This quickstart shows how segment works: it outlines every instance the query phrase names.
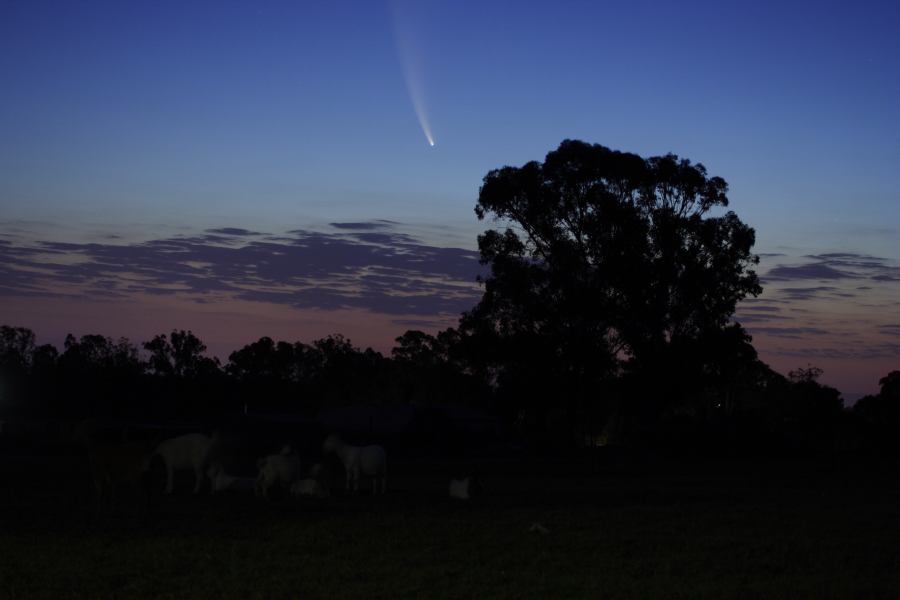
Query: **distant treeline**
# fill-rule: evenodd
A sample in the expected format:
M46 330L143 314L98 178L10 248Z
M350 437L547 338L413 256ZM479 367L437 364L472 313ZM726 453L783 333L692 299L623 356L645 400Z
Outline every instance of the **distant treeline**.
M1 417L75 421L87 417L134 421L210 420L222 415L246 412L314 416L321 408L355 404L453 404L477 407L499 416L526 439L542 445L583 446L646 444L689 449L719 448L760 453L794 450L819 452L894 451L895 430L900 424L900 371L893 371L881 380L881 393L861 399L851 410L845 410L838 390L817 382L822 370L813 367L801 368L783 377L748 352L745 362L732 364L728 374L714 373L692 382L693 393L665 394L665 379L648 386L646 381L626 376L597 383L589 394L574 389L564 376L532 366L532 372L516 377L481 365L484 349L471 337L451 328L436 335L411 330L398 338L390 356L355 346L338 334L308 343L275 341L266 336L231 353L226 364L206 355L206 345L190 331L174 331L138 345L124 338L116 340L99 335L67 336L62 352L52 345L37 345L31 329L3 325L0 330ZM665 396L651 402L642 396L650 389Z
M437 338L413 331L399 338L391 358L369 348L362 350L340 335L329 336L310 343L275 341L266 336L231 353L226 364L206 354L206 345L190 331L173 331L137 345L124 337L117 340L100 335L67 336L62 351L51 345L38 345L30 328L0 326L0 371L3 383L1 410L6 414L54 416L68 420L89 417L174 419L201 418L236 412L288 413L313 417L321 407L353 404L442 403L488 406L492 391L448 358L437 346Z

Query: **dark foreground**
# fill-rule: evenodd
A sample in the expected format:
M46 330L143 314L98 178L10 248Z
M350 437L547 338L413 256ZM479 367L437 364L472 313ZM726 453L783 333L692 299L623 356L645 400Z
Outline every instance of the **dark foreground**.
M0 509L0 598L612 598L900 598L900 479L889 466L804 462L684 462L658 457L581 460L496 460L480 463L487 495L468 505L445 499L448 467L435 461L393 461L387 496L337 496L321 501L265 503L252 497L179 495L156 500L146 515L126 501L112 513L92 521L84 471L75 458L63 464L47 457L2 455ZM55 480L33 476L41 469L54 473Z

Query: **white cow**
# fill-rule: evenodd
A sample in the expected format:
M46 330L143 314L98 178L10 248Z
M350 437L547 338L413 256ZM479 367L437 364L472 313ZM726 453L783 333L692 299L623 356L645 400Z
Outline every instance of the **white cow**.
M324 465L320 463L314 463L310 468L308 475L309 478L321 481L325 473Z
M211 491L215 494L225 491L242 492L250 492L254 491L256 484L256 479L251 477L242 477L230 475L226 473L221 463L215 462L207 471L207 475L211 482Z
M461 479L454 478L450 480L449 489L449 494L451 498L458 500L471 500L481 494L481 485L478 476L473 474Z
M266 500L270 499L271 491L275 488L282 488L289 491L293 482L300 478L301 466L299 457L295 454L290 446L285 446L280 453L267 456L258 461L259 471L256 484L256 491L258 495L262 495Z
M296 498L304 497L321 498L325 498L330 495L327 490L317 479L311 478L297 480L291 485L290 490L291 495Z
M359 481L360 475L372 477L373 485L373 494L378 493L380 480L380 491L383 495L386 490L387 467L386 462L386 452L381 446L371 445L362 447L345 444L338 435L333 434L326 439L323 445L323 450L325 454L335 453L340 459L345 469L346 475L346 489L358 492Z
M187 434L163 441L157 446L155 454L161 457L166 467L166 483L165 494L172 494L174 486L174 472L180 470L193 470L195 478L194 494L199 493L204 477L204 472L212 456L213 448L218 442L218 434L216 431L211 437L200 433Z

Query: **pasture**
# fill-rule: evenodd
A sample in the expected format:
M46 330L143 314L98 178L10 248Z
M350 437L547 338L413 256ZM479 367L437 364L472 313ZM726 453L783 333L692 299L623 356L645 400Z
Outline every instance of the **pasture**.
M900 598L900 481L892 468L829 463L677 461L663 457L602 457L598 464L579 458L537 459L510 457L479 462L486 495L476 502L460 503L446 497L450 467L436 459L393 460L386 495L345 495L339 488L332 498L266 501L245 494L190 495L191 480L176 482L176 495L155 497L146 516L126 504L96 521L92 520L83 458L8 452L0 455L0 598L602 598ZM35 477L40 470L53 471L53 477ZM536 522L547 532L533 531Z

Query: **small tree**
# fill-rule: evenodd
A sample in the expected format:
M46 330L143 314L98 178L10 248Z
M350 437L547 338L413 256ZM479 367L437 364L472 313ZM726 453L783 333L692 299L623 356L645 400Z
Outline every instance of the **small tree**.
M489 395L483 381L469 367L469 360L463 347L464 341L456 329L450 328L440 332L435 336L416 330L410 330L395 339L396 344L391 353L402 398L407 402L422 404L460 404L484 406Z
M0 410L4 411L22 406L26 398L28 385L27 377L31 367L35 343L34 333L28 328L5 326L0 326Z
M19 371L24 372L30 366L32 356L35 346L35 336L32 330L22 327L15 327L4 325L0 327L0 369L8 372L13 371Z
M231 353L225 371L241 380L256 381L262 380L291 381L299 381L302 368L298 363L302 358L307 347L300 343L292 344L282 341L276 342L268 337L262 337L257 341Z
M83 335L79 339L69 333L64 341L64 352L59 356L58 363L60 379L61 410L72 414L100 416L111 416L133 409L141 388L140 381L145 367L139 358L138 349L126 338L114 339L96 334Z
M68 334L64 342L64 351L59 359L61 368L71 375L117 376L128 378L135 377L141 374L143 370L137 348L126 338L113 339L105 336L94 334L84 335L77 339L73 334Z
M817 382L823 371L822 369L811 365L809 365L805 368L801 367L797 369L789 371L788 376L790 380L796 384L799 383L804 383L808 384Z
M880 394L883 398L900 403L900 371L894 370L878 381L881 387Z
M787 418L799 423L825 423L837 417L843 409L843 402L840 392L835 388L821 384L817 381L823 372L820 368L810 365L805 368L800 368L790 371L788 375L792 383L787 410Z
M190 331L178 330L173 330L169 339L165 334L156 335L151 341L143 343L143 348L150 353L148 364L151 371L157 375L170 376L186 379L193 379L218 373L219 367L219 359L205 356L207 348L205 344Z
M876 395L868 395L858 400L852 410L870 424L880 428L884 428L894 438L897 425L900 425L900 371L891 371L889 374L879 380L880 392Z

